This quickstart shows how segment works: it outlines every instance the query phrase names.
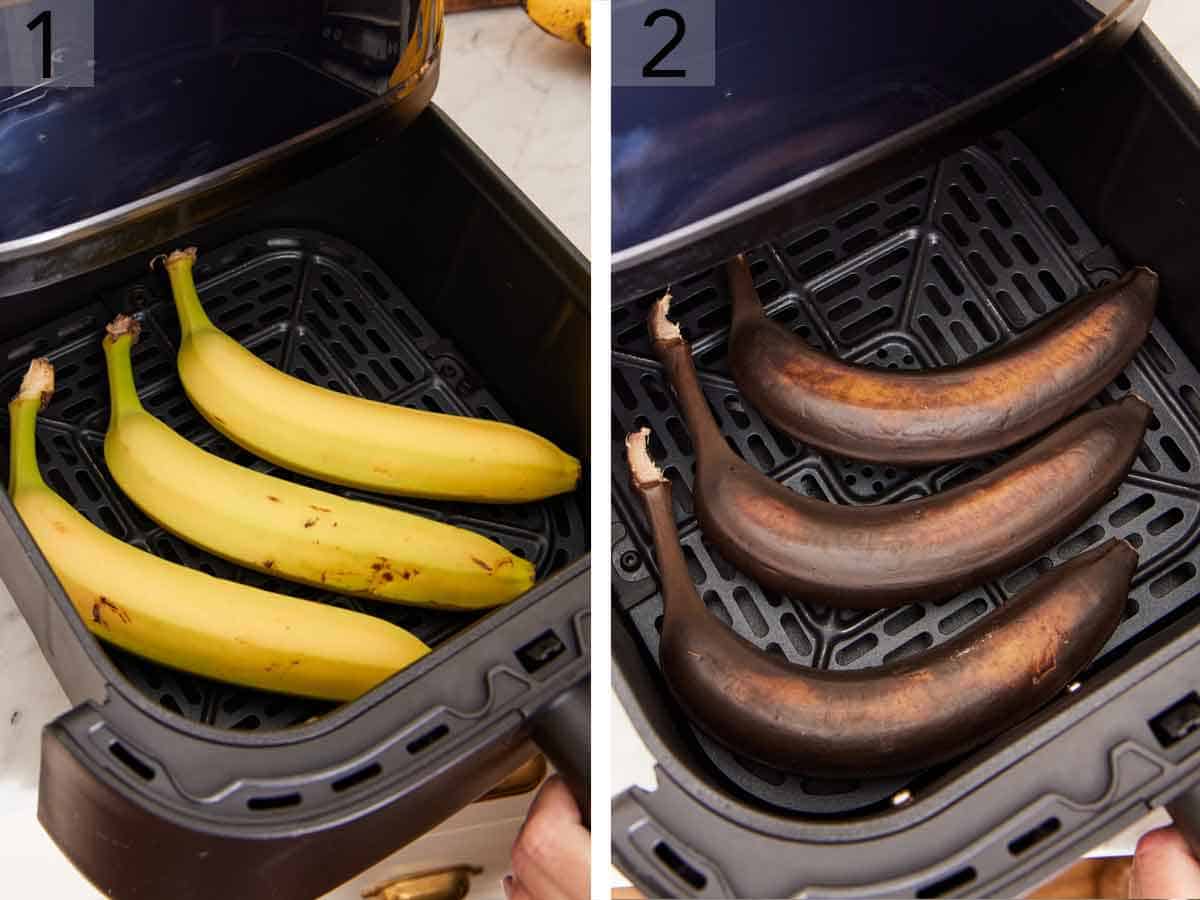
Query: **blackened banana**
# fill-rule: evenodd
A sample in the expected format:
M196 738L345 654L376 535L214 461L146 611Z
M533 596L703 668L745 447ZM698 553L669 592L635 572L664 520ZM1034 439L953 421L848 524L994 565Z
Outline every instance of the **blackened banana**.
M1126 366L1144 340L1152 323L1158 291L1158 276L1147 268L1136 268L1112 284L1074 302L1009 345L959 366L914 372L897 372L847 364L811 348L804 340L763 314L746 262L740 255L726 265L733 301L733 322L729 342L731 372L745 398L768 420L804 443L853 458L902 465L922 465L983 455L1020 443L1082 407Z
M797 666L755 647L711 615L697 594L680 547L671 504L671 487L645 451L646 429L626 440L632 480L650 518L665 601L659 656L668 685L689 718L738 754L779 769L832 778L897 775L946 761L986 741L1029 716L1063 689L1103 647L1121 619L1138 554L1127 543L1113 539L1047 572L994 613L928 653L872 669L829 671Z
M1075 416L1004 464L966 484L926 498L903 503L849 507L806 498L767 477L733 453L723 437L702 394L690 352L677 327L666 319L669 294L651 312L650 330L656 352L671 381L696 448L695 509L705 534L731 563L766 586L796 597L851 608L879 608L947 597L1031 562L1078 526L1113 495L1132 463L1152 410L1137 396Z

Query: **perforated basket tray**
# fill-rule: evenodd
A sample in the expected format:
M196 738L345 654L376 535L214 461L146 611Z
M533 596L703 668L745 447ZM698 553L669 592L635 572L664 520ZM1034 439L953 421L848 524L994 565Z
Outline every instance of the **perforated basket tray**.
M101 342L104 324L119 312L136 312L145 326L132 358L139 393L147 409L191 441L225 458L289 480L425 515L484 534L535 563L539 579L586 552L586 531L576 494L524 505L492 506L384 497L321 483L266 463L222 437L190 405L175 372L179 327L164 277L150 274L73 313L0 348L6 367L0 390L11 397L31 357L47 355L56 367L57 392L38 422L38 457L48 483L94 523L111 534L162 557L222 577L315 601L337 605L385 618L435 645L476 621L481 614L443 611L345 597L249 571L206 553L169 534L147 518L120 492L104 465L103 442L108 416L107 380ZM307 381L371 399L439 412L513 421L450 342L439 336L375 263L349 244L313 231L282 229L255 234L202 254L195 270L201 300L214 323L273 365ZM331 708L332 704L237 687L189 675L110 647L108 651L124 675L153 701L196 722L242 730L277 729L300 723ZM4 416L2 444L6 455L8 420Z
M1100 243L1025 147L1011 134L1000 133L819 222L799 227L749 254L757 288L769 314L824 351L867 366L914 369L950 365L1010 340L1073 298L1116 277L1124 266ZM1139 549L1140 561L1124 620L1092 668L1191 599L1197 588L1200 475L1191 462L1200 456L1200 376L1158 321L1132 363L1101 395L1106 403L1133 389L1152 404L1155 412L1137 462L1116 496L1070 537L1033 565L945 601L869 613L824 608L763 590L721 558L700 533L692 509L693 447L668 385L650 351L644 316L660 291L613 308L613 459L624 460L619 443L628 431L645 425L653 429L652 452L673 482L677 520L694 581L712 613L759 647L798 663L832 670L868 667L928 650L1001 605L1040 572L1109 537L1123 537ZM844 504L897 502L960 484L1005 459L1005 454L920 471L855 462L812 451L771 427L739 396L725 362L730 309L723 270L717 268L673 286L672 315L692 345L703 387L725 435L738 453L777 480L806 495ZM835 782L779 772L740 758L693 727L696 744L734 789L779 809L805 815L842 814L876 808L904 784L930 776ZM615 465L613 545L614 596L655 659L662 611L648 530L622 462Z

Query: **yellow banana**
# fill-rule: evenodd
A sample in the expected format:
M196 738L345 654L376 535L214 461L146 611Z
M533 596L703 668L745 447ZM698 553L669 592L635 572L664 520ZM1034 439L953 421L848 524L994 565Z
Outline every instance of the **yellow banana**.
M222 459L194 445L145 410L135 391L130 352L140 330L136 320L118 315L103 342L110 386L111 412L104 448L106 463L123 492L154 521L185 540L222 557L258 570L341 593L390 601L454 609L479 609L506 603L532 587L534 565L479 534L422 517L350 499L276 478Z
M53 368L47 359L34 361L9 409L11 434L9 492L14 505L87 627L100 638L144 657L195 674L257 688L334 700L351 700L430 651L417 637L379 618L285 596L224 580L159 558L115 538L93 525L47 486L37 465L35 432L38 412L53 393Z
M580 475L580 462L538 435L509 424L398 407L347 395L308 383L277 370L216 328L209 320L200 303L192 276L195 248L173 251L165 260L183 336L177 362L180 378L192 403L212 425L240 446L285 468L339 484L396 495L502 503L531 501L574 489Z
M561 39L577 43L585 47L590 47L590 0L522 0L522 6L533 21L546 32Z

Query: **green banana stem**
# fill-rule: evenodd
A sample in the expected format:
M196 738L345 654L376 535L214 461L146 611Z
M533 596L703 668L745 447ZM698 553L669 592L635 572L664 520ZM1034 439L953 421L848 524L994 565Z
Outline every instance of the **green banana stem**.
M121 315L107 326L107 334L102 344L106 358L110 400L110 419L114 422L123 415L144 411L136 390L131 361L131 349L140 331L139 323L129 317Z
M8 487L10 497L21 491L36 489L48 489L44 481L38 464L36 450L36 425L38 413L49 401L54 389L54 370L49 361L43 358L33 360L17 394L9 404L10 426L10 467Z
M213 327L201 304L196 290L192 272L197 253L195 247L172 251L166 258L165 265L169 278L179 320L183 339L200 330Z

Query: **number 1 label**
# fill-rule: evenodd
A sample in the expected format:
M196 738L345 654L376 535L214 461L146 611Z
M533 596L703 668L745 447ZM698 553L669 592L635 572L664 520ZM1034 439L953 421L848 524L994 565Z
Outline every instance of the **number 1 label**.
M48 85L58 88L93 86L95 70L94 0L0 0L0 90Z

